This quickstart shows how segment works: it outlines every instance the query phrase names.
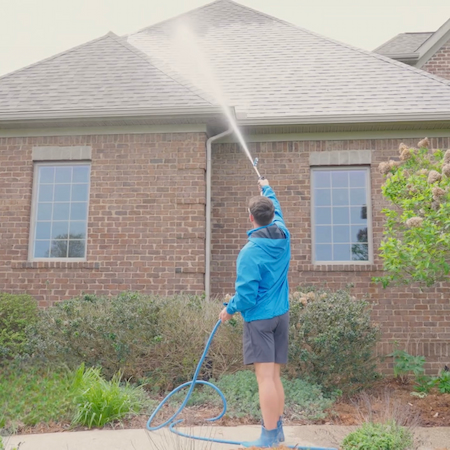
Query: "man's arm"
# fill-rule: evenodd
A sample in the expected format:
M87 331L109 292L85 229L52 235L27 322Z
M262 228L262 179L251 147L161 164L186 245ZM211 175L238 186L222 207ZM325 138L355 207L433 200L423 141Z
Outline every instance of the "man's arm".
M280 204L273 190L269 185L269 181L266 179L260 179L258 182L260 186L262 194L266 197L271 199L273 203L275 208L275 212L274 221L279 221L283 223L284 226L284 221L282 213Z

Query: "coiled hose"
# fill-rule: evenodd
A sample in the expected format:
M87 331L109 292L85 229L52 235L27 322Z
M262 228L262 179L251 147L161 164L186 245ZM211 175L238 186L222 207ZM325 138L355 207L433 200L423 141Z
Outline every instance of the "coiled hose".
M150 431L155 431L169 425L169 430L177 435L193 439L204 441L220 443L232 445L242 445L243 442L201 437L187 434L175 429L175 426L182 422L183 419L175 420L185 407L194 389L197 384L207 385L216 391L219 395L223 404L223 411L217 416L206 420L210 422L216 421L223 417L226 412L227 404L225 397L218 387L211 383L201 380L197 380L200 370L209 349L214 336L221 323L220 319L213 329L209 337L202 355L199 361L195 372L192 381L187 382L179 386L169 393L157 407L151 415L147 422L146 428ZM167 420L163 423L157 426L151 426L152 422L160 410L164 405L175 393L189 386L189 389L184 400L178 410ZM285 446L288 448L303 450L337 450L332 448L312 447L301 447L297 446Z

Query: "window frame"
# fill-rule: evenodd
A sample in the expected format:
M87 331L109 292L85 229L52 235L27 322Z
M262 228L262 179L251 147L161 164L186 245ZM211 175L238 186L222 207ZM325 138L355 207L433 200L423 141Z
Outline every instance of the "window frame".
M310 212L311 210L311 256L313 265L369 265L373 264L374 257L373 246L373 235L371 189L371 167L366 165L363 166L353 165L347 166L318 166L310 168L310 181L311 203ZM314 172L321 171L351 171L353 170L363 170L366 172L366 176L367 208L368 251L369 253L367 261L352 260L330 261L316 261L315 248L316 244L315 239L315 191L313 181Z
M33 262L87 262L87 250L89 223L90 194L91 186L91 161L44 161L34 161L33 166L33 176L31 214L28 251L28 261ZM89 176L88 191L87 204L85 250L85 256L81 258L76 256L72 258L68 257L63 258L59 257L51 258L34 257L34 251L35 241L37 204L38 184L38 175L40 167L71 166L81 166L79 165L89 166Z

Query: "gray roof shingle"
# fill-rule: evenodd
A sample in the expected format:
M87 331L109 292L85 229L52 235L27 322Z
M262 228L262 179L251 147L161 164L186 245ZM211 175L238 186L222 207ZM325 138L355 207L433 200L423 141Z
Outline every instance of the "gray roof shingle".
M375 52L384 55L400 54L409 53L413 53L417 51L435 32L421 32L419 33L403 33L396 36L373 51Z
M177 57L170 37L176 22L188 20L219 78L229 104L235 106L238 113L246 113L248 118L317 117L321 116L417 114L450 113L450 82L377 54L358 49L332 40L227 0L217 1L179 17L147 28L129 36L127 41L149 55L157 67L163 60L162 68Z
M0 78L0 114L12 112L81 110L85 111L136 108L157 108L172 107L176 108L209 107L211 103L189 89L181 85L150 63L147 56L112 33L105 36Z

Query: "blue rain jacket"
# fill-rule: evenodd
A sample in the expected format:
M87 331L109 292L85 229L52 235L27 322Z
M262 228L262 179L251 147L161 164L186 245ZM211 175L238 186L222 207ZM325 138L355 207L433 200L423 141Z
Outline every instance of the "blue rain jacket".
M289 297L288 272L291 254L290 249L290 234L284 223L280 205L271 186L262 186L263 195L271 199L275 207L274 221L268 225L253 229L247 232L249 238L247 243L240 252L237 261L237 276L235 286L236 293L227 306L227 312L232 315L239 311L246 322L265 319L270 319L285 314L289 309Z

